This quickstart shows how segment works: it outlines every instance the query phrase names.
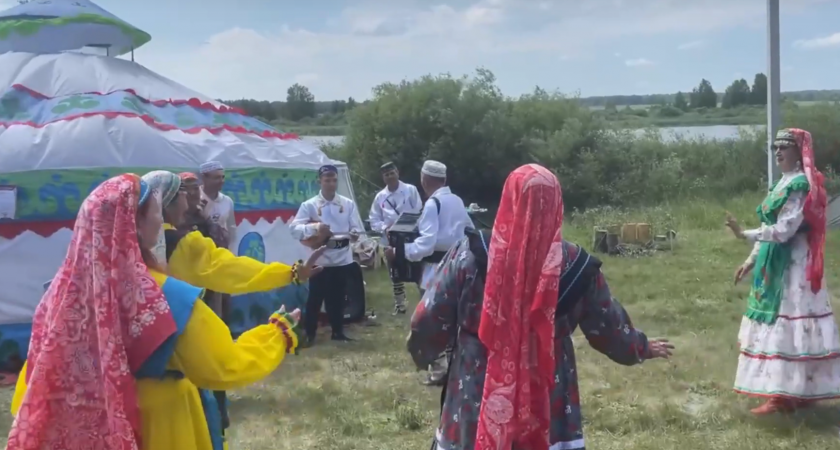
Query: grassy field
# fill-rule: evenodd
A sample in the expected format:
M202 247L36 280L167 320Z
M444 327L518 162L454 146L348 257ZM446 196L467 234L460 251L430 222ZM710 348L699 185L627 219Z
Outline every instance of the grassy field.
M805 413L757 419L747 411L759 402L731 393L737 358L736 334L745 304L746 287L732 285L733 272L750 251L747 245L732 238L722 227L725 208L753 227L752 212L758 198L749 197L722 204L696 203L688 207L663 207L626 214L608 210L591 211L579 217L571 214L564 230L566 238L589 246L591 225L627 221L650 221L659 231L671 227L680 233L677 249L637 259L604 257L604 269L615 296L627 307L635 323L651 337L669 337L678 347L671 361L651 361L637 367L620 367L587 346L585 339L576 334L587 450L716 450L839 449L840 404L827 403ZM369 303L378 312L379 327L355 327L349 331L358 341L348 345L337 345L327 341L290 359L268 380L232 394L232 450L329 450L424 450L429 448L439 410L439 391L418 384L424 374L416 372L404 348L409 316L391 317L389 288L385 272L366 272ZM840 234L832 233L828 241L826 273L834 298L840 298ZM12 390L4 389L0 401L0 426L3 436L11 423L7 410ZM417 301L416 295L411 297L412 307Z

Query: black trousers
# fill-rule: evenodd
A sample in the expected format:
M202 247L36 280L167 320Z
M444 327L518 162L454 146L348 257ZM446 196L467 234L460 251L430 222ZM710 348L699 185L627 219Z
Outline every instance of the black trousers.
M317 330L319 315L322 305L324 306L331 326L333 335L343 334L343 329L346 289L347 280L349 273L355 263L342 266L325 267L322 272L310 279L309 286L309 294L306 306L306 314L304 320L305 331L308 337L314 337Z

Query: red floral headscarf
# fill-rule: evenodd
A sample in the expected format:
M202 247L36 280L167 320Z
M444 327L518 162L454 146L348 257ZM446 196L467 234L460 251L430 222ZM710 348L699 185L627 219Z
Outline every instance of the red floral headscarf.
M148 190L136 175L126 174L109 179L97 187L82 203L65 260L34 313L31 342L28 354L26 379L28 388L9 434L7 450L67 449L136 450L141 447L140 438L141 426L134 374L161 344L177 330L163 293L143 262L137 237L136 216L140 200Z
M554 322L562 264L562 232L563 208L561 188L555 175L545 168L535 164L520 167L510 174L505 184L500 205L494 225L488 258L488 269L478 337L488 350L487 368L476 438L476 450L509 450L514 447L532 450L545 450L549 449L550 393L554 385L555 356L554 351Z
M805 130L792 128L777 132L777 140L787 140L788 136L792 135L801 153L803 169L810 186L804 205L804 220L809 228L807 238L809 249L808 261L806 271L808 280L811 284L812 292L817 293L822 287L824 268L824 253L827 223L826 219L827 195L824 183L824 175L817 169L815 159L811 134Z

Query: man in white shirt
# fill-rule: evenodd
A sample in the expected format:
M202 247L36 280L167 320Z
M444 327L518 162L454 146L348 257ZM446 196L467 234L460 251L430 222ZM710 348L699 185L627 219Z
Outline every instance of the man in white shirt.
M364 229L359 219L355 202L351 199L337 194L338 178L338 169L332 165L326 165L319 168L318 176L321 189L318 195L302 203L291 225L292 236L302 241L317 240L328 247L316 263L324 268L321 273L309 280L309 293L304 320L304 327L309 345L314 344L318 323L318 318L322 305L326 308L332 330L332 341L352 341L344 333L343 329L346 283L354 262L350 245L351 241L356 241Z
M213 224L210 237L218 247L229 248L232 252L237 253L233 246L235 245L236 225L233 200L221 192L225 179L225 173L223 165L217 161L210 161L201 165L199 170L201 179L200 196L201 213L203 217ZM206 302L223 320L227 321L230 305L230 295L208 291L205 296Z
M201 165L200 170L202 184L201 189L201 199L204 216L221 228L224 240L223 246L235 252L234 248L236 235L236 224L233 199L221 192L225 181L225 172L221 163L217 161L211 161Z
M425 202L421 216L418 223L419 235L412 243L405 244L405 255L407 260L414 262L422 261L424 265L422 278L419 285L421 293L425 292L433 278L435 269L450 248L465 236L464 231L467 227L475 228L472 220L467 212L462 199L451 192L450 188L446 185L446 166L439 162L427 159L421 170L421 184L425 192L429 197ZM387 260L393 260L395 251L390 247L386 252Z
M450 188L446 186L446 166L438 161L427 160L421 170L421 184L425 192L429 197L425 203L418 225L420 236L411 243L405 244L405 256L410 262L422 261L424 265L422 277L419 287L422 295L433 280L436 269L448 250L464 237L466 227L475 228L461 198L451 192ZM442 358L430 367L430 375L424 384L438 386L445 382L446 368L446 359ZM389 261L393 260L395 253L393 248L388 248L385 255Z
M372 231L383 234L380 243L384 248L389 245L385 232L394 224L401 213L406 212L416 212L422 209L422 201L416 186L402 182L399 178L399 171L393 162L388 162L379 167L386 187L377 193L370 208L369 221ZM394 314L406 314L405 297L405 289L403 281L392 281L393 285L394 305Z

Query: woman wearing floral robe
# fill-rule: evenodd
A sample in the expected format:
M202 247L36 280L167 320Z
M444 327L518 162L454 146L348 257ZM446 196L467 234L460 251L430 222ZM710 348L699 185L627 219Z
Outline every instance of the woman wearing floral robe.
M668 358L673 347L665 341L647 339L642 332L634 329L626 312L612 297L600 269L600 262L577 245L561 240L562 198L556 176L538 165L526 165L513 172L507 180L492 235L472 231L448 252L438 271L434 285L424 296L413 316L408 348L418 368L426 368L451 342L454 346L447 382L442 395L442 414L433 447L440 450L481 450L502 448L515 450L584 449L572 333L579 325L592 346L620 364L633 365L651 358Z
M840 338L823 276L827 200L822 174L816 169L810 133L799 129L780 130L775 141L776 161L783 174L757 210L762 226L753 230L742 230L732 215L727 216L727 225L737 237L753 243L753 250L746 261L736 272L736 282L750 274L752 281L747 308L739 332L740 353L735 382L735 392L764 399L765 403L751 411L758 415L784 412L811 405L813 401L840 398Z

